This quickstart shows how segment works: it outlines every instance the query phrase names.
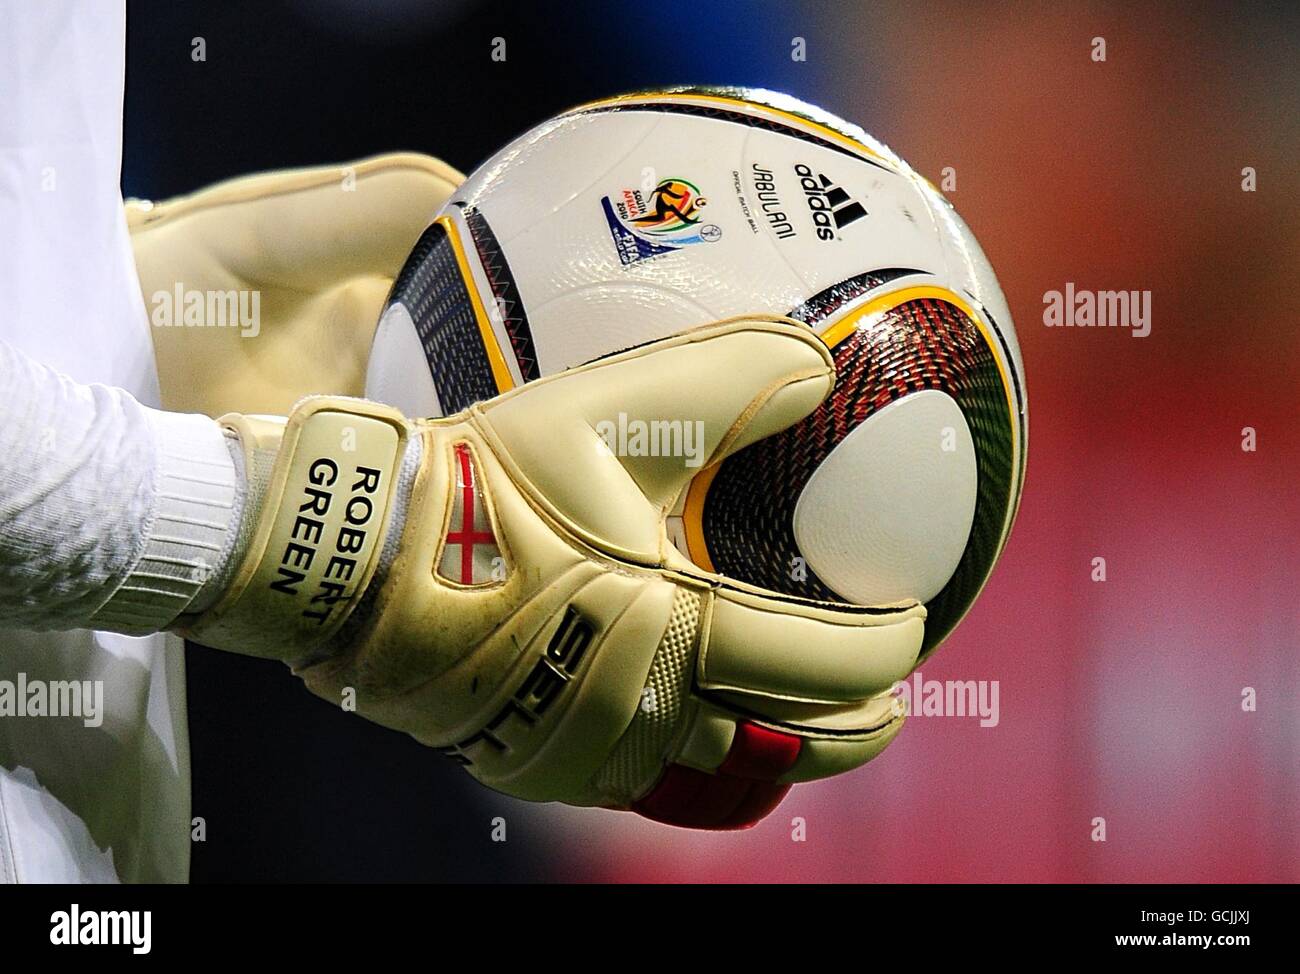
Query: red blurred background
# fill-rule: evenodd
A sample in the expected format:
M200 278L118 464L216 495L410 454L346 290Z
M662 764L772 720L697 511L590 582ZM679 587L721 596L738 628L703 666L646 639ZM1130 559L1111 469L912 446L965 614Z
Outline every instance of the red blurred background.
M659 881L1300 881L1300 585L1299 302L1295 293L1300 243L1298 31L1267 13L1085 5L1065 12L1038 5L844 6L833 13L808 3L809 66L818 80L797 93L865 125L937 184L944 166L955 169L957 189L947 194L980 238L1009 298L1026 364L1031 418L1027 483L1016 527L998 568L972 613L923 670L926 679L999 680L1000 722L984 729L976 718L914 717L883 757L843 779L796 787L775 814L749 833L722 836L673 831L604 813L547 811L565 822L561 847L570 878ZM1152 333L1044 327L1043 294L1070 282L1081 288L1151 289ZM1241 190L1246 165L1257 170L1258 191ZM1106 39L1106 61L1091 60L1093 37ZM806 842L791 840L794 817L806 819ZM1246 426L1257 430L1257 452L1241 449ZM1107 581L1091 580L1095 557L1106 559ZM1256 689L1257 711L1242 711L1245 687ZM1106 841L1092 840L1098 817L1105 819Z

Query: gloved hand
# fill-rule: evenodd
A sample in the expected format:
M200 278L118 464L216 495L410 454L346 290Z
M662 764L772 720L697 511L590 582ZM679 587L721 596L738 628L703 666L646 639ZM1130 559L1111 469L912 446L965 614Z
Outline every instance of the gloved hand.
M163 203L128 201L126 208L137 269L153 334L164 408L216 416L234 410L285 415L301 397L311 394L362 395L367 358L382 304L415 241L464 176L437 159L399 152L339 166L273 172L235 179ZM252 311L254 293L259 320L252 326L239 325L228 296ZM186 306L196 294L204 307L186 325ZM224 315L227 324L207 324Z
M253 537L233 585L208 613L184 621L183 635L207 645L287 660L315 693L443 750L492 788L523 798L624 808L673 824L707 828L744 828L774 808L790 784L854 769L879 753L902 726L888 690L912 669L921 645L925 611L918 603L859 609L780 596L703 572L675 550L666 533L664 517L697 470L681 456L618 455L612 426L664 422L701 439L708 464L805 417L831 389L835 375L827 348L800 325L774 319L728 321L640 347L527 385L445 419L409 422L392 409L356 399L308 399L283 424L234 415L224 420L242 439L254 496L262 499Z

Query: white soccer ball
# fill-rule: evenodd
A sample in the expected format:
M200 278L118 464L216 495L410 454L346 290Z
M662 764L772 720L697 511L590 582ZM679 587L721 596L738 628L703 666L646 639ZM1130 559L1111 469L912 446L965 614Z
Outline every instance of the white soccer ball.
M378 328L368 369L367 394L416 416L448 414L522 383L686 328L745 313L781 313L806 324L831 347L839 377L832 396L810 418L699 473L676 507L670 529L676 543L701 566L790 594L864 605L918 597L928 605L926 653L951 631L982 588L1011 529L1023 478L1027 429L1024 371L1011 317L992 270L970 231L939 192L894 153L852 125L788 97L756 90L677 89L631 95L585 105L551 119L507 145L470 176L422 237L396 284ZM682 390L684 416L692 390Z

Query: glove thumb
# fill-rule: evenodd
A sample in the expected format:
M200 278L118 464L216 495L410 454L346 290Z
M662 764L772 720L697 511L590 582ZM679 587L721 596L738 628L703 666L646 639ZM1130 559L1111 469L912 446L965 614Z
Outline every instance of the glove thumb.
M622 558L645 564L661 564L666 543L662 522L681 492L701 469L802 419L822 401L834 384L834 367L828 349L805 327L779 317L752 317L721 322L638 347L525 386L471 410L484 435L495 442L520 485L531 485L533 498L578 535Z

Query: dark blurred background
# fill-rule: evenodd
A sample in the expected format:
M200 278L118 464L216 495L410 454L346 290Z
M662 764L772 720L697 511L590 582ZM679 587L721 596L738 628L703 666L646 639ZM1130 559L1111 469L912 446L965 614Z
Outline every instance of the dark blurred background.
M963 718L914 718L883 757L849 776L796 788L774 816L749 833L714 835L671 830L618 813L526 805L491 793L419 746L311 698L282 667L191 648L188 655L195 814L207 820L207 841L194 845L193 880L409 880L1300 881L1300 409L1300 298L1300 9L1294 5L928 4L797 2L350 0L129 0L124 193L157 199L252 170L344 161L393 148L427 151L468 172L503 143L562 108L626 89L692 82L782 89L863 125L936 182L953 166L957 187L947 194L979 236L1006 290L1024 352L1032 412L1028 482L1016 529L994 577L968 619L923 670L926 679L999 680L1001 720L993 729ZM1153 327L1144 340L1119 329L1047 329L1042 323L1044 291L1077 287L1152 290ZM1093 558L1107 559L1107 582L1090 581ZM507 820L508 842L490 841L495 816ZM793 817L807 820L807 841L790 841ZM1245 426L1257 430L1258 450L1240 449ZM1257 191L1241 191L1245 166L1257 170ZM1091 60L1094 36L1106 39L1106 62ZM505 38L507 60L491 60L492 38ZM1244 687L1256 689L1257 711L1242 711ZM205 39L206 62L191 60L193 38ZM1091 840L1096 817L1106 819L1106 842ZM806 41L806 61L791 59L795 37Z

